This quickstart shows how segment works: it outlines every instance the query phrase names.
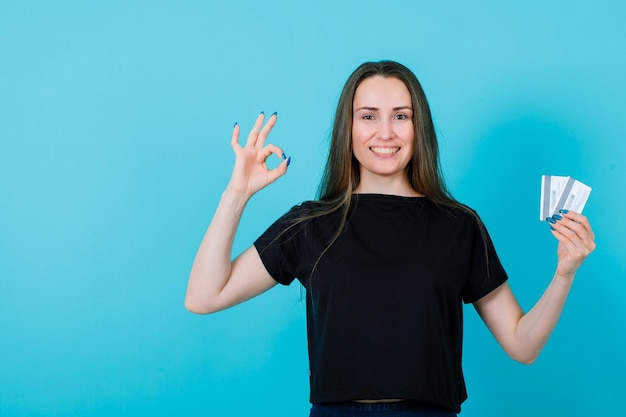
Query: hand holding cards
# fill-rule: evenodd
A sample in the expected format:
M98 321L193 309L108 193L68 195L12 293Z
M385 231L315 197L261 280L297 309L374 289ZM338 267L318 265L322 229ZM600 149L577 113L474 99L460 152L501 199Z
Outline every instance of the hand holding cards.
M556 176L542 175L540 215L540 220L544 221L549 217L557 213L562 209L579 213L581 214L591 191L590 187L568 176Z

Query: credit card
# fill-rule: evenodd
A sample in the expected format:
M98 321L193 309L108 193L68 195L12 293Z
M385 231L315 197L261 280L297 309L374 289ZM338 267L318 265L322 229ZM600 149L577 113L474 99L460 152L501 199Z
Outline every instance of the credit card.
M562 208L574 212L581 213L588 199L592 188L568 176L558 176L542 175L541 192L540 215L540 220L546 220L546 218L558 213Z

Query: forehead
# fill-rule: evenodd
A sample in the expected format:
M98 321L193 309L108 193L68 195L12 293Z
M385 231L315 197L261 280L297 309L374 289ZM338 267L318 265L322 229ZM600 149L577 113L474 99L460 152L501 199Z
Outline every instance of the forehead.
M411 98L410 93L404 82L397 78L391 77L385 77L377 75L367 78L360 83L355 92L353 103L356 109L360 106L377 107L381 108L388 106L392 107L405 106L411 106Z

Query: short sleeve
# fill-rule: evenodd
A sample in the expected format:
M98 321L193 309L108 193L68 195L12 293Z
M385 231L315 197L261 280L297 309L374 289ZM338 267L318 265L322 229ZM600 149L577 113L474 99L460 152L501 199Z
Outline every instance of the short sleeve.
M265 267L269 274L279 283L284 285L288 285L294 280L297 275L297 270L299 249L299 232L303 227L303 223L298 220L301 212L301 206L295 206L288 212L271 225L254 243L254 244Z
M462 294L463 301L466 303L473 303L491 292L505 282L508 278L506 272L499 259L492 241L483 223L476 219L472 238L471 255L467 279Z

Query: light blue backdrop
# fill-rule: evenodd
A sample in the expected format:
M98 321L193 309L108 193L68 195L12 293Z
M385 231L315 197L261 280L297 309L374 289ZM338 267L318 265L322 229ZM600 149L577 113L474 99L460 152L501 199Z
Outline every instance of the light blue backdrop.
M596 230L598 249L581 269L559 326L536 364L528 367L511 362L502 352L470 306L466 310L465 370L470 393L463 416L570 416L617 415L623 411L626 340L624 329L625 255L623 210L625 199L626 2L614 1L488 1L478 2L384 1L251 2L170 1L1 1L0 6L0 416L304 416L309 414L304 308L299 287L278 288L250 302L213 316L194 316L183 309L187 275L197 247L230 174L233 158L229 143L232 124L237 121L246 132L259 111L280 113L271 141L283 147L293 160L288 175L252 200L243 219L234 250L239 253L279 215L301 200L313 198L324 162L330 125L339 92L349 73L364 60L395 59L415 70L429 96L442 147L442 159L449 185L458 198L478 210L488 226L521 304L529 309L550 280L555 264L555 242L538 216L540 175L571 175L595 188L585 211Z

